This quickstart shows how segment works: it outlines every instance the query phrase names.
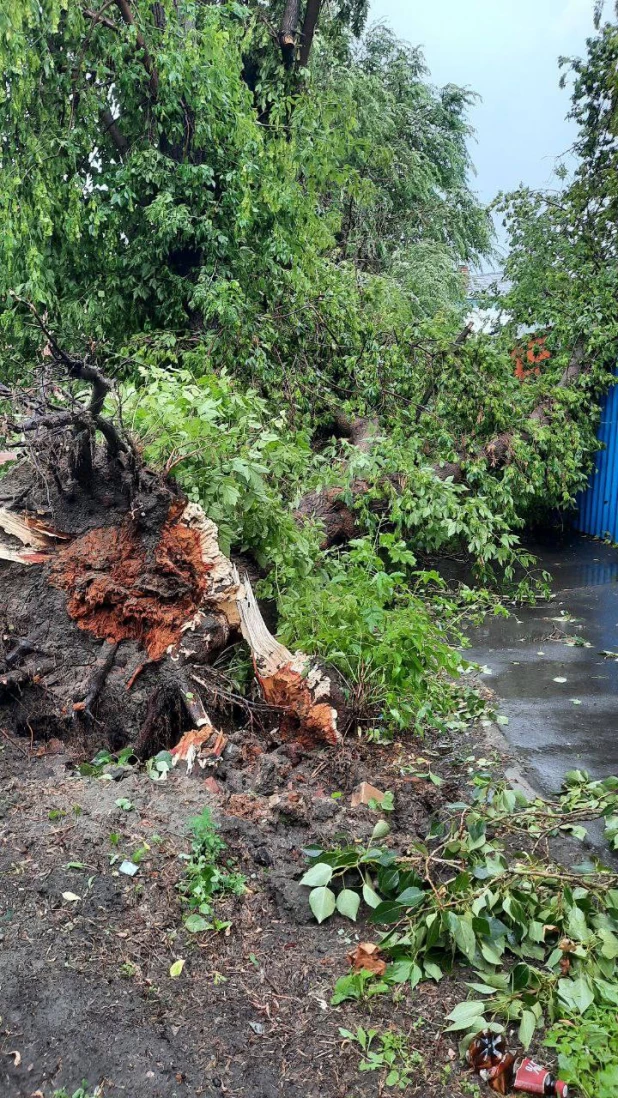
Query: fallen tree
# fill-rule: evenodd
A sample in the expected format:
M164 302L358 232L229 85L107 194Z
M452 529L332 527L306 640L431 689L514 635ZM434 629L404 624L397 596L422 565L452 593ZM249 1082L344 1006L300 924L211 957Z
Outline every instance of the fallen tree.
M45 738L105 739L113 749L131 741L141 758L175 745L182 735L179 755L188 759L220 752L224 741L207 712L207 693L218 693L202 672L227 645L244 638L252 654L256 678L282 740L297 740L307 748L321 743L336 744L346 720L346 702L340 681L308 656L285 649L267 630L246 573L241 575L219 548L217 530L198 504L189 502L170 478L147 469L127 433L101 413L111 383L98 369L63 352L37 316L46 334L54 381L39 390L51 395L17 394L20 409L11 426L22 436L23 457L2 481L4 506L0 508L0 591L3 667L0 673L0 719L20 733ZM58 379L63 376L91 384L87 404L83 391L68 398Z
M326 548L349 541L360 533L355 503L368 493L370 486L365 479L354 479L348 487L336 486L307 493L300 502L296 512L299 521L312 520L320 522L324 531L322 547ZM533 427L514 428L503 432L491 439L475 452L460 452L455 460L434 462L433 471L440 480L451 478L456 484L465 481L467 463L481 459L491 470L498 470L509 463L514 453L514 444L519 439L531 443L535 427L549 426L551 422L553 397L545 397L532 409L527 421ZM336 419L337 433L361 452L370 453L380 440L379 421L374 417L358 417L351 419L339 414ZM558 390L572 386L586 369L585 344L580 340L575 346L568 363L557 383ZM378 514L387 514L389 509L388 492L397 491L403 486L403 479L395 475L384 480L384 498L372 498L370 508Z

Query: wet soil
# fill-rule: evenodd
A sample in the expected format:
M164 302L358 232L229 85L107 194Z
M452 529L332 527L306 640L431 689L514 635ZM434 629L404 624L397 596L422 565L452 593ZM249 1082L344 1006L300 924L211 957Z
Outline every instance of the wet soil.
M212 771L174 772L157 784L141 769L109 767L106 777L81 777L66 746L55 740L43 744L5 734L0 739L0 1089L3 1098L50 1097L63 1086L70 1096L84 1079L108 1098L175 1098L228 1095L237 1098L356 1098L383 1094L385 1072L359 1073L359 1055L340 1037L339 1027L396 1028L421 1055L408 1093L430 1098L473 1094L471 1077L458 1063L454 1041L442 1033L445 1014L468 993L461 977L380 996L364 1004L329 1005L334 982L348 971L347 953L360 940L376 940L375 928L335 916L318 927L298 881L306 865L301 849L315 839L333 843L337 837L367 839L377 818L367 807L350 808L350 794L359 781L368 780L397 794L390 843L401 852L422 835L441 803L466 796L474 761L492 749L480 739L459 734L450 741L380 748L350 737L342 746L299 756L246 730L232 734L224 757ZM232 923L227 932L190 934L185 930L179 888L189 847L187 823L210 804L228 847L225 855L247 878L248 894L218 903L216 915ZM427 761L445 780L442 786L400 773L405 766L426 771ZM132 878L119 873L120 863L141 849L138 873ZM186 962L180 978L171 978L169 968L180 957ZM499 773L505 761L492 752Z

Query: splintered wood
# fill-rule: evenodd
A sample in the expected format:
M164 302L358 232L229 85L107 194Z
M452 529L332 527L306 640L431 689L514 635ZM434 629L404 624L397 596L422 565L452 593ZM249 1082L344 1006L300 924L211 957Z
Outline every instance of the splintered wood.
M21 548L0 538L0 560L28 565L45 563L48 558L49 549L59 540L66 540L64 535L49 529L34 516L24 515L19 515L4 508L0 508L0 529L27 548Z
M266 701L282 710L280 726L283 733L308 745L322 742L334 745L339 739L336 687L331 677L310 658L300 652L293 654L270 634L264 622L247 577L238 600L242 635L251 649L255 671Z
M207 517L199 505L176 498L154 544L146 541L129 513L117 525L95 528L71 539L45 526L33 516L0 509L0 527L10 540L0 542L0 559L21 564L48 564L48 582L67 593L67 612L80 628L112 646L127 640L137 641L147 657L141 667L164 660L177 669L180 695L193 726L174 748L174 762L185 761L190 769L196 761L202 766L222 751L225 740L212 724L195 690L187 687L187 671L206 662L231 639L242 635L251 650L255 672L266 702L273 706L283 737L309 746L338 743L340 713L344 705L340 688L329 674L303 652L292 653L275 639L266 627L247 576L240 577L232 562L220 551L217 526ZM130 690L137 676L136 672L126 686Z

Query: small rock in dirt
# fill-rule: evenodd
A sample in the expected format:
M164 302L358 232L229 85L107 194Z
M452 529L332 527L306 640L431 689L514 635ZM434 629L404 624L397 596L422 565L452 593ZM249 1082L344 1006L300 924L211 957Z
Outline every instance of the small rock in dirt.
M128 772L127 769L121 766L109 766L104 769L104 773L110 777L113 781L117 782L122 780L126 777Z
M270 795L280 788L290 772L290 763L286 758L274 753L261 755L258 761L254 775L250 783L255 792L261 795Z
M384 797L384 793L366 781L362 781L355 789L352 794L351 801L351 807L355 808L361 805L367 805L371 799L375 799L380 802Z
M223 758L229 763L237 763L241 756L241 748L235 743L228 743L223 752Z
M330 798L318 797L313 799L311 807L311 814L314 820L319 822L328 820L335 816L340 811L338 804Z
M204 788L214 795L221 795L222 791L220 786L214 777L207 777L204 781Z
M295 881L271 874L269 882L275 902L282 917L288 917L294 923L298 925L308 925L314 923L314 918L308 903L308 890Z
M269 867L273 865L273 859L268 849L265 845L260 845L255 851L253 856L254 860L257 864L265 867Z
M264 1027L263 1023L250 1021L249 1025L255 1034L260 1035L264 1035Z
M308 821L308 813L307 804L298 792L292 791L288 791L270 798L269 803L278 813L280 822L289 825L307 825Z

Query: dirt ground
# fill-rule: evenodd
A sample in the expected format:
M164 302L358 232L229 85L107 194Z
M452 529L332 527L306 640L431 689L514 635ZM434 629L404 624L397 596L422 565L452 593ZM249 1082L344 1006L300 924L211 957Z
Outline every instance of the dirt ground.
M476 1081L457 1061L454 1041L441 1033L446 1013L467 994L461 977L377 997L364 1004L329 1005L335 979L348 971L347 953L358 940L376 939L375 928L334 916L318 927L298 881L307 864L301 850L311 841L369 837L377 817L366 807L350 808L350 793L361 779L396 793L390 844L401 852L422 835L439 804L465 796L473 765L488 748L481 736L460 733L437 741L379 748L350 736L343 745L301 756L244 730L231 735L223 758L210 770L188 774L178 769L156 784L143 769L108 767L106 777L80 776L74 755L56 740L42 745L4 733L0 739L0 1092L4 1098L49 1098L62 1087L71 1095L84 1080L110 1098L175 1098L228 1095L232 1098L357 1098L384 1093L384 1072L358 1072L359 1054L339 1036L339 1027L397 1028L422 1055L407 1093L427 1098L478 1094ZM189 847L187 822L207 805L212 808L228 847L226 855L248 879L247 896L219 902L216 914L232 922L228 933L187 933L178 888ZM401 774L402 767L426 768L419 756L446 780L442 786ZM134 878L118 873L120 862L145 847ZM186 960L180 978L169 977L172 962ZM115 804L122 797L133 806L128 810ZM493 761L499 771L505 761L494 753Z

